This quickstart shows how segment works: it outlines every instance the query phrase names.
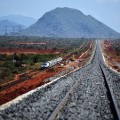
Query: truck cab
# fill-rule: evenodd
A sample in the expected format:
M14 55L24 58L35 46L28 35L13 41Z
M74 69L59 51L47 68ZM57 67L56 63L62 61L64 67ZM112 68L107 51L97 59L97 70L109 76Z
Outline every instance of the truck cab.
M41 68L47 68L51 65L50 64L49 62L46 62L41 64Z

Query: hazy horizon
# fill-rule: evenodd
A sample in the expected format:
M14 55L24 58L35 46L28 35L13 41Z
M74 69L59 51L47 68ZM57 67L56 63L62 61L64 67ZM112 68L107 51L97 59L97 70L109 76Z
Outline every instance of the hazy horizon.
M12 14L13 15L21 15L34 18L37 20L38 19L44 14L47 12L52 10L58 7L67 7L77 9L79 10L86 15L90 15L97 19L98 20L102 22L116 31L120 33L120 15L119 13L120 9L119 4L120 6L120 0L84 0L78 1L80 0L76 0L76 2L72 0L71 1L67 0L66 1L60 0L53 0L50 2L47 0L40 0L42 1L36 0L37 1L31 0L32 1L26 0L0 0L0 17Z

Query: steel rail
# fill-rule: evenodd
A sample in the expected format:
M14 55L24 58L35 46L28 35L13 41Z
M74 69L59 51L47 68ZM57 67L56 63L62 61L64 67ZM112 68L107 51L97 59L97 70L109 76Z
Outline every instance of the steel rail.
M101 71L102 74L104 79L105 85L105 86L107 89L108 95L110 96L108 96L110 100L111 104L111 109L113 113L113 116L115 120L120 120L120 112L117 105L116 101L114 97L114 94L110 86L109 85L104 72L102 66L99 64ZM70 88L70 89L62 100L55 109L48 119L49 120L55 120L55 119L57 116L59 112L65 104L67 101L69 96L73 94L74 87L75 88L76 88L79 82L82 78L78 80L73 86L73 87ZM93 59L89 62L93 64ZM95 51L94 53L93 57L94 59ZM84 78L86 76L84 73ZM101 77L100 74L99 76Z
M76 82L70 89L66 94L59 104L57 106L51 115L49 116L48 120L55 120L55 119L57 116L59 112L63 107L67 101L67 100L69 97L69 96L73 94L73 90L78 86L79 81L85 77L86 77L85 73L83 76L83 78L82 78L77 81ZM92 54L91 58L86 65L81 68L83 68L87 66L91 63L94 58L94 56L96 49L96 44L93 51L93 56ZM79 69L80 69L80 68L79 67Z
M111 105L113 113L113 115L115 119L116 120L120 120L120 112L116 101L114 95L113 91L110 86L107 79L105 74L101 65L100 66L100 67L102 74L104 78L105 84L108 91L109 96L111 101Z
M79 79L70 89L62 100L57 106L53 112L48 119L49 120L55 120L55 119L57 116L59 112L65 104L70 96L73 94L73 90L78 86L79 81L85 77L84 75L83 78Z

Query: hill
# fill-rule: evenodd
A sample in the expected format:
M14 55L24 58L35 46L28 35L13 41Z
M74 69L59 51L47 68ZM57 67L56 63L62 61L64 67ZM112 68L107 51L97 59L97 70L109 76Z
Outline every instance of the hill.
M3 35L8 34L12 32L15 33L19 32L24 29L25 29L25 26L22 25L17 23L12 22L8 20L3 20L1 21L0 22L0 35Z
M51 11L44 14L36 23L32 25L21 33L21 35L32 36L38 36L55 37L64 37L64 38L68 37L72 38L87 37L104 38L113 38L120 37L120 34L113 30L109 27L92 17L93 16L88 15L84 15L81 11L74 9L64 7L66 8L57 8Z
M28 17L20 15L8 15L0 17L0 20L6 20L6 19L13 22L24 25L26 27L28 27L36 22L36 19L32 18L33 17Z

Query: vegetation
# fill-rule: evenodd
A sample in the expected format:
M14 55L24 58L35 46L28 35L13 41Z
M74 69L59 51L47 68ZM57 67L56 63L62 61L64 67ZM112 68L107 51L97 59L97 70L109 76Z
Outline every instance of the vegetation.
M80 38L82 39L78 39L68 38L70 39L64 38L66 39L60 38L48 38L32 37L20 36L22 37L13 36L15 37L9 36L1 36L0 39L0 49L4 48L11 49L15 49L13 48L20 49L38 49L43 50L48 49L55 50L59 49L63 49L63 51L62 53L57 55L53 54L20 54L14 53L13 55L1 54L0 55L0 84L2 84L11 80L13 80L13 76L14 78L16 74L20 74L26 72L24 71L39 69L41 63L61 56L62 57L66 55L67 53L74 52L82 45L86 43L88 40L89 39ZM36 42L34 43L39 42L44 42L48 44L33 44L35 45L27 44L13 44L17 42ZM81 53L81 50L80 51Z
M70 39L66 38L54 38L38 37L34 37L18 36L20 37L16 36L17 37L13 36L15 37L11 36L1 36L0 39L0 48L7 48L11 49L13 48L17 48L21 49L19 48L32 49L39 49L41 50L46 49L50 49L54 50L59 49L69 50L77 48L82 44L88 40L90 39L80 38L82 39L78 38L79 39L75 38L77 39L71 38L72 39L68 38ZM30 45L15 44L13 44L17 42L45 42L48 44L40 44L42 45L38 44L34 45L28 44Z
M118 57L119 55L120 57L120 39L117 39L112 41L112 45Z
M4 55L4 54L2 55L1 53L0 58L0 84L4 83L11 80L16 75L14 74L19 74L24 72L28 70L30 70L39 69L40 67L40 63L46 61L47 61L56 57L55 55L51 54L45 54L41 55L37 54L36 55L34 54L30 54L24 55L26 54L16 55L18 54L10 55Z

